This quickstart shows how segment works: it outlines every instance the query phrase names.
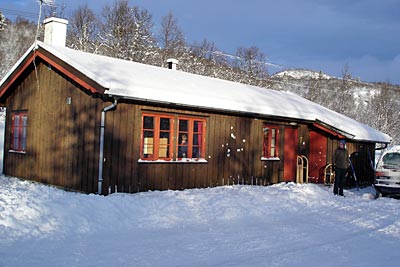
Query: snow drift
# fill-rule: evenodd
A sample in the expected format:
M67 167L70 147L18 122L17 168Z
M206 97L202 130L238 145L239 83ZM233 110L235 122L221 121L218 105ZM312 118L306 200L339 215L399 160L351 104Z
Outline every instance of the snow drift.
M334 196L330 188L313 184L279 184L267 187L249 186L230 186L179 191L159 191L134 194L113 194L106 197L68 192L50 187L14 178L0 176L0 266L196 266L398 266L400 258L400 212L398 200L385 198L373 199L373 188L367 188L360 191L345 191L346 198Z

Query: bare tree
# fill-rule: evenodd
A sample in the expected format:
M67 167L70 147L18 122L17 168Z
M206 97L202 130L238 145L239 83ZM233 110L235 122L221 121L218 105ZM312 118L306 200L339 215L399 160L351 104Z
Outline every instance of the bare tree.
M141 10L138 6L133 7L129 6L128 0L116 0L112 6L106 6L103 10L103 16L104 20L101 26L101 41L105 46L105 54L114 57L129 60L145 62L151 53L149 53L149 49L153 49L154 39L153 40L151 29L153 25L152 22L152 15L146 10Z
M228 57L230 56L220 51L219 50L214 43L205 39L200 43L196 43L196 42L192 45L191 46L190 50L196 57L203 58L218 65L225 65L225 66L229 65L229 60Z
M342 77L339 86L332 88L335 92L333 96L327 104L327 107L339 113L352 117L354 110L352 107L354 104L354 99L351 93L351 78L352 76L349 70L349 65L345 64L342 70Z
M246 80L240 82L250 83L255 84L251 81L262 79L268 76L266 65L266 57L264 53L262 53L258 47L253 46L249 48L241 47L237 48L236 57L237 55L236 66L246 73Z
M133 33L135 25L134 19L130 8L127 0L118 0L114 2L112 7L107 5L103 9L103 13L104 21L101 25L101 35L100 35L102 43L104 44L106 49L105 54L109 56L118 58L127 59L129 58L129 49L131 41L133 38Z
M87 52L93 52L96 50L95 47L98 46L97 38L98 28L99 23L97 18L93 11L86 5L78 7L77 11L74 11L69 21L69 31L68 31L70 38L68 38L68 45L73 48L79 50Z
M0 31L4 30L4 28L5 28L7 24L6 23L6 19L4 15L3 15L1 11L0 12Z
M0 39L0 78L2 78L12 66L34 42L35 40L36 25L28 20L20 18L17 18L14 24L10 22L12 21L6 20L8 25L1 30Z
M190 64L191 72L202 75L220 78L223 78L223 74L227 71L223 68L227 66L227 62L224 54L220 53L214 43L207 41L209 40L204 39L201 43L195 43L191 45L189 50L190 52Z
M379 91L375 94L372 100L368 105L368 115L364 114L363 118L364 118L363 122L379 130L388 134L392 137L394 142L397 143L400 141L400 122L398 119L400 115L400 91L390 88L389 84L385 83L381 87Z
M313 102L318 103L321 101L320 94L321 96L321 88L323 76L322 71L320 71L318 75L318 78L310 78L307 83L308 91L307 99Z
M152 17L151 13L145 9L141 9L136 6L132 8L133 15L135 24L134 34L131 46L131 55L132 55L130 59L134 61L141 62L154 65L154 58L158 55L158 51L155 45L155 39L152 30L153 26Z
M167 15L162 18L158 41L162 49L161 58L161 65L164 66L165 62L168 58L173 57L177 58L184 53L185 47L185 38L183 32L178 25L178 21L174 16L170 10Z
M56 5L54 1L43 1L43 9L44 15L46 18L51 17L57 17L61 18L65 17L65 11L66 5L63 3L59 5Z

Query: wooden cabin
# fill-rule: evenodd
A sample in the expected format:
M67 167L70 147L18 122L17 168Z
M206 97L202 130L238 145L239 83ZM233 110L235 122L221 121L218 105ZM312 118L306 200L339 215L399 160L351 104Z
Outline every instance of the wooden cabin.
M0 102L7 110L4 155L4 174L57 186L67 189L90 193L135 192L154 190L201 188L232 184L250 184L267 185L285 181L322 183L321 170L331 163L333 151L337 146L339 139L346 138L350 154L356 152L374 157L375 144L386 144L390 142L389 136L354 120L291 93L272 90L123 60L77 51L65 47L65 33L67 21L51 18L45 21L46 34L51 34L51 25L56 24L57 33L43 42L35 42L0 83ZM361 183L371 184L373 175L372 169L365 168L360 175Z

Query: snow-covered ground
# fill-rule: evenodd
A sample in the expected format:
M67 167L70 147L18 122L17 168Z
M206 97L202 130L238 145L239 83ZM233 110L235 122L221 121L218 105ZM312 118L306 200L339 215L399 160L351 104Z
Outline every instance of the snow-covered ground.
M330 192L332 188L311 184L279 184L267 187L249 186L236 186L178 191L148 192L133 194L113 194L106 197L68 192L43 185L8 177L0 176L0 266L180 266L374 266L400 266L400 200L386 198L373 199L373 188L345 191L346 198L335 196Z

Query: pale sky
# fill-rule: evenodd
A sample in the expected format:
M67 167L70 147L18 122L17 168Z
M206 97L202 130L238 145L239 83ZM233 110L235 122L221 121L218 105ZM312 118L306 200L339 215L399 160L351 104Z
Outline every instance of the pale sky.
M281 67L270 68L270 74L286 68L306 68L341 77L343 67L347 64L353 77L358 77L364 81L379 81L400 84L400 0L394 0L301 0L250 0L246 1L240 0L197 1L183 0L130 0L131 4L148 10L153 16L154 32L156 32L162 18L170 11L174 14L189 43L200 42L204 39L214 43L219 50L229 54L235 54L237 48L255 46L267 55L268 61ZM15 14L32 16L28 19L36 20L34 13L38 14L39 6L36 0L0 0L0 8L6 16L12 18ZM66 16L70 14L80 5L86 4L98 14L106 4L112 5L113 0L55 0L57 5L66 5Z

